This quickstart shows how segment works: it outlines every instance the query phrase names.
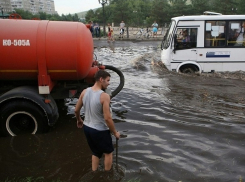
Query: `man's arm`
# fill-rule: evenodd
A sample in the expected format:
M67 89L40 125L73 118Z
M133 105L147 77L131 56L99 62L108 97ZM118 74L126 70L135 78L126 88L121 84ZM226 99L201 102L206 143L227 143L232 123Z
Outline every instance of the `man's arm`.
M120 137L120 133L116 131L113 120L112 121L112 117L110 111L110 96L108 94L104 93L102 93L101 96L101 101L103 108L104 120L105 118L106 123L110 130L117 139L121 138Z
M83 121L80 116L80 111L83 105L83 98L86 91L86 89L84 90L83 91L80 96L75 108L75 114L77 121L77 126L78 128L82 128L83 126Z

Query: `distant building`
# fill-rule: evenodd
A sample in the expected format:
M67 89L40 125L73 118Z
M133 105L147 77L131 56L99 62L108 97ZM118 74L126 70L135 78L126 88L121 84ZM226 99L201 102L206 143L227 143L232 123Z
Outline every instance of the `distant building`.
M27 10L34 14L37 14L39 12L44 12L48 14L57 14L57 12L55 10L54 0L11 0L12 8L15 9L20 9Z
M54 0L0 0L0 6L3 7L6 12L11 12L15 9L22 9L28 11L29 11L34 14L36 14L40 12L44 12L48 14L57 14L57 12L55 10Z
M6 14L7 12L11 12L12 10L12 8L10 0L0 0L0 13L2 17L2 14Z

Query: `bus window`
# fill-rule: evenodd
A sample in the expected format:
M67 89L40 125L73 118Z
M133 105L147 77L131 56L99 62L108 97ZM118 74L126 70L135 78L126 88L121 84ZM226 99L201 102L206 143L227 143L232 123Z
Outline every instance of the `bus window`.
M178 28L176 33L175 38L176 50L182 49L195 48L196 48L197 42L197 28Z
M165 38L163 45L163 48L166 49L170 46L171 41L173 37L173 31L175 27L175 21L172 21L171 24L170 24L165 36L166 36L166 40Z
M225 45L226 27L226 22L224 21L206 21L205 32L205 47L224 47Z
M230 46L245 46L245 38L244 31L245 25L245 21L229 21L229 25L227 45Z

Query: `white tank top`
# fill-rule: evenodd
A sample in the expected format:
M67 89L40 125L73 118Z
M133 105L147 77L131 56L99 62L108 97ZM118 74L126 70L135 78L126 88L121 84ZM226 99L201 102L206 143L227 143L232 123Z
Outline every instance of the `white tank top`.
M83 98L83 104L85 115L85 117L84 124L89 127L93 128L100 131L107 130L109 130L108 126L107 126L105 121L104 118L102 105L100 102L100 97L103 92L102 90L94 91L93 91L91 87L87 88L87 89Z

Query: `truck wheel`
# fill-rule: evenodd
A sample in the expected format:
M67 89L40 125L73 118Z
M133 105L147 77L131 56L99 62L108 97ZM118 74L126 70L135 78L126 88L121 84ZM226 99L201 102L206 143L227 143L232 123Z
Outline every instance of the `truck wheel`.
M42 133L48 131L49 125L48 127L48 122L44 114L40 108L35 104L31 102L29 102L25 100L21 100L17 101L12 101L6 104L1 108L0 113L0 126L1 126L0 130L2 135L5 136L13 136L30 133L31 134Z

